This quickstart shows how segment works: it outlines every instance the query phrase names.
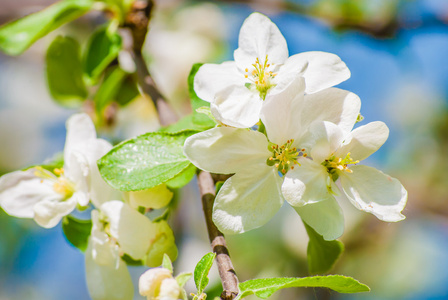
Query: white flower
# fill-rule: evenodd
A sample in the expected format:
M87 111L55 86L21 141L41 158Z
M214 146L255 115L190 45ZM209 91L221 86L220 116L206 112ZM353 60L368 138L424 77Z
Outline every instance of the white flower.
M243 23L239 37L239 48L234 51L234 61L230 61L219 64L204 64L198 71L195 77L194 84L195 91L200 98L211 103L211 111L219 122L236 127L247 128L253 126L259 120L263 102L267 95L274 95L280 93L288 87L295 78L303 76L306 83L306 94L315 93L337 84L350 77L349 70L339 57L333 54L322 52L307 52L294 55L288 58L288 51L286 42L276 25L265 16L259 13L253 13Z
M266 107L263 108L262 119L266 129L267 137L260 132L237 128L219 127L191 136L185 141L184 152L191 162L201 169L215 173L230 174L237 173L225 182L216 198L213 213L213 219L218 228L225 233L241 233L258 227L266 223L278 210L283 205L282 185L283 179L288 177L291 170L301 171L297 161L301 155L307 155L302 151L301 141L306 139L309 126L313 122L327 120L338 124L349 131L353 126L359 113L360 103L359 98L354 94L334 88L325 90L311 95L304 95L304 88L303 79L298 78L281 95L271 95L266 98ZM285 198L292 205L298 205L295 201ZM313 105L308 104L312 101Z
M177 281L173 278L172 273L170 270L163 268L154 268L148 270L140 276L139 281L139 291L140 295L147 297L147 300L178 300L181 294L182 290Z
M405 218L401 213L407 201L407 192L398 180L370 167L356 164L379 149L388 138L389 130L383 122L372 122L358 128L347 134L336 125L330 122L317 122L312 125L309 157L299 159L300 167L290 171L286 177L282 187L283 196L291 203L295 203L296 209L303 219L327 240L334 239L341 235L344 227L342 213L333 195L340 196L340 189L343 194L356 208L373 214L382 221L395 222ZM338 185L334 184L338 180Z
M87 206L90 198L96 206L108 200L110 195L115 192L102 180L95 161L109 151L112 146L107 142L96 138L95 128L89 117L84 114L78 114L71 117L67 122L67 137L64 152L64 164L63 169L55 169L51 172L41 167L34 167L25 171L18 171L7 174L0 178L0 205L10 215L23 218L33 218L41 227L50 228L56 226L63 216L67 215L77 206Z
M86 252L86 279L90 295L94 300L117 299L133 299L133 286L131 278L125 262L120 258L125 254L135 260L142 260L146 255L156 234L156 225L146 217L130 207L129 205L120 201L114 200L102 204L99 210L92 210L92 221L93 225Z

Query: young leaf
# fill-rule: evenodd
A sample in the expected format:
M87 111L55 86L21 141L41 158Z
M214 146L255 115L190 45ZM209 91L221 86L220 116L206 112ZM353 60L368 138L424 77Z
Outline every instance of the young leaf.
M212 128L216 125L214 121L210 119L207 115L195 111L199 108L204 107L210 107L210 103L203 100L198 97L194 90L194 78L197 72L202 65L201 62L193 65L188 78L189 94L191 101L193 116L192 120L194 124L198 125L207 129Z
M165 183L168 187L173 189L180 188L186 185L192 180L196 173L196 167L192 164L191 164L186 168L179 174L172 179L171 179Z
M119 90L117 94L116 95L115 100L120 106L124 106L133 100L138 96L140 95L135 77L131 74L129 74L123 81Z
M187 130L204 131L211 128L212 127L199 125L193 122L193 114L191 114L184 117L177 122L173 124L161 129L160 131L166 132L170 132L175 133L183 130Z
M85 53L84 64L85 73L92 82L95 82L97 79L111 62L117 57L122 45L122 41L121 37L118 33L110 31L108 27L102 27L92 34L89 40L87 49Z
M185 285L188 280L192 277L192 274L190 273L181 273L175 278L181 288Z
M216 253L210 252L212 253L208 253L204 256L203 256L196 266L194 272L194 280L198 291L198 295L202 294L202 293L208 284L209 282L208 274L215 258L216 257Z
M22 53L37 40L46 35L60 26L77 18L89 11L93 3L93 0L64 0L56 3L39 12L34 13L15 21L11 22L0 27L0 50L9 55L18 55Z
M315 232L313 228L312 228L304 222L305 227L309 237L309 241L307 251L307 256L309 272L311 274L321 274L329 272L332 268L344 250L344 246L342 242L336 240L328 241L324 240L322 236Z
M173 268L172 263L168 255L166 254L164 254L162 263L162 267L171 271L172 274L173 272Z
M66 106L73 106L74 104L78 104L87 97L87 91L82 78L82 67L80 59L80 46L77 41L69 37L58 36L51 44L47 51L46 58L46 71L48 84L51 95L59 104Z
M107 75L101 85L96 94L94 98L95 107L99 112L108 104L113 100L114 100L127 74L127 73L117 66Z
M69 243L83 252L86 250L88 242L89 237L91 232L92 224L91 220L80 220L68 215L63 218L62 223L62 228L65 236Z
M154 132L144 134L124 142L116 146L98 161L98 167L103 178L114 188L124 191L137 191L151 188L163 183L173 178L187 168L190 164L189 160L183 155L183 146L186 138L187 138L198 131L183 131L176 133Z
M246 281L239 284L239 288L240 292L234 300L238 300L253 294L260 298L265 299L269 297L275 292L281 289L295 287L322 287L329 288L340 293L353 293L370 291L369 287L350 277L346 277L341 275L330 275L328 276L320 276L297 278L275 278L255 279Z

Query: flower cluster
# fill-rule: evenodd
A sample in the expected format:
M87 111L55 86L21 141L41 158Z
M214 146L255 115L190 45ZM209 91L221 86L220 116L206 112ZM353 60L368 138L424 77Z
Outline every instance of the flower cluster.
M76 114L67 121L67 136L64 151L64 162L62 167L36 166L23 171L18 171L7 174L0 178L0 206L10 215L22 218L33 218L41 226L47 228L55 227L61 220L77 208L81 210L88 209L90 201L93 206L91 213L92 225L85 254L87 283L92 299L132 299L135 290L125 260L141 261L151 267L159 266L165 253L174 259L177 255L173 232L164 220L153 222L138 210L163 208L171 201L172 193L164 184L145 191L123 193L113 189L102 179L96 162L113 147L105 140L97 138L94 125L89 116L85 114Z
M399 181L373 168L357 164L381 147L390 133L383 122L373 122L353 129L360 115L360 99L353 93L332 87L350 77L349 69L336 55L320 52L307 52L288 57L286 41L275 24L262 14L254 13L245 20L239 35L239 48L234 51L234 61L217 64L205 64L197 72L194 83L195 91L199 97L210 103L211 112L219 125L212 129L193 135L185 141L184 154L200 169L215 173L234 174L221 188L216 198L213 211L213 220L222 232L231 234L244 232L262 226L279 210L285 200L296 210L303 220L327 240L337 239L342 233L344 226L343 216L337 201L350 201L356 208L373 214L383 221L393 222L405 219L401 213L407 201L407 192Z

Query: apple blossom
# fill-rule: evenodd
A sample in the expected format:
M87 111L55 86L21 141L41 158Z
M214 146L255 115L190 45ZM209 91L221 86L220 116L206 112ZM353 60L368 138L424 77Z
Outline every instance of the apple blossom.
M41 227L50 228L56 226L62 217L74 210L76 206L87 206L90 199L96 206L107 200L110 195L116 193L102 179L96 165L96 160L109 151L112 146L104 140L96 138L95 126L86 114L77 114L67 120L67 137L64 152L64 164L62 169L56 168L51 171L39 166L23 171L16 171L5 175L0 178L0 205L10 215L23 218L33 218Z
M221 64L206 64L200 67L195 77L194 84L194 90L200 98L211 103L211 111L219 122L231 126L245 128L253 126L259 120L263 102L268 95L274 95L280 93L288 87L295 78L304 76L306 84L306 93L315 93L337 84L350 77L349 70L339 57L333 54L322 52L307 52L294 55L288 58L288 51L286 41L277 27L270 19L259 13L253 13L243 23L239 37L239 48L234 51L234 61L228 61Z
M359 114L360 102L358 97L352 93L332 88L310 95L304 95L304 79L298 78L281 94L268 96L261 116L266 129L267 136L259 132L246 129L223 127L218 127L193 135L185 141L184 152L191 162L201 169L215 173L230 174L237 173L226 181L220 190L216 198L213 213L213 219L218 228L225 233L241 233L258 227L264 224L276 213L283 203L282 186L283 180L289 176L289 170L295 170L300 173L299 158L308 155L302 147L302 141L306 141L309 134L309 128L314 122L326 120L336 123L348 131L353 127ZM300 205L293 198L285 198L293 206ZM308 105L311 100L314 105Z
M386 125L382 122L372 122L357 128L347 134L342 131L340 127L330 122L315 122L311 129L311 144L308 157L302 157L297 160L301 168L289 171L282 186L283 195L291 203L296 203L295 207L300 216L319 233L327 239L334 239L341 235L344 226L339 207L333 196L345 196L356 208L373 214L381 220L389 222L401 221L405 218L401 213L407 201L407 191L398 180L370 167L357 164L379 149L387 139L389 131ZM325 217L321 218L324 210Z

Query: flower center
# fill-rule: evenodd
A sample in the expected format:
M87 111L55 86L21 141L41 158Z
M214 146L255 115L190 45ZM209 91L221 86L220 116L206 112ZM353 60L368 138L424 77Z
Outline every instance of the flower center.
M281 174L286 174L290 169L294 169L295 165L300 165L297 160L299 156L307 157L307 153L304 153L305 149L298 150L297 148L292 146L294 139L291 139L281 146L274 144L269 144L269 149L273 154L267 161L267 165L271 166L275 166Z
M47 170L40 166L34 168L35 170L34 175L42 179L49 180L53 182L53 187L54 191L62 195L66 199L70 198L73 194L75 192L75 188L72 182L67 179L64 175L64 169L54 168L53 173Z
M251 65L254 67L250 73L248 68L245 69L246 75L245 73L245 78L249 79L250 82L249 85L254 85L259 92L260 93L260 97L264 100L269 89L274 86L272 79L277 75L268 69L275 64L268 64L268 56L267 54L263 64L262 64L257 56L255 63Z
M338 175L335 173L339 170L340 171L344 171L349 173L353 173L354 172L350 169L349 169L348 165L355 164L359 163L359 160L354 161L350 156L350 151L346 156L344 159L333 156L323 162L322 165L326 167L329 174L332 175Z

